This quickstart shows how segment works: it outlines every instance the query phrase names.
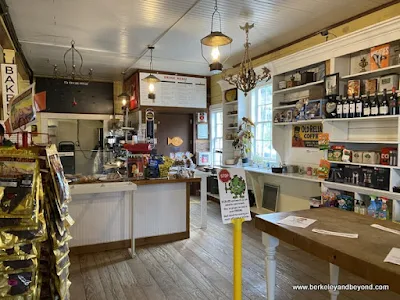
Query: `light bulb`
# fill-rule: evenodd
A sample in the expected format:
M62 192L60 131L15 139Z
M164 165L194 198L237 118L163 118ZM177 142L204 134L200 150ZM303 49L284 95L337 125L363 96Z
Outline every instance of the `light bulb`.
M127 100L125 99L122 100L122 105L125 106L126 106L127 102Z
M212 50L211 54L213 61L214 62L218 62L220 57L220 52L218 47L214 47Z
M149 91L150 93L154 93L155 89L155 87L153 83L150 83L149 86Z

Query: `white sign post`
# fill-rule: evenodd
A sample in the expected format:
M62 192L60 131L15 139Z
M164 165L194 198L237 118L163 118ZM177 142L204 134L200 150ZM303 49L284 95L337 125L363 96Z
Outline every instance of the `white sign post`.
M3 114L3 120L6 120L8 117L8 106L10 101L14 96L18 95L18 79L17 66L14 64L1 64L2 89Z
M219 194L220 198L221 214L223 223L226 224L232 223L232 220L242 218L246 221L251 221L251 216L249 202L247 185L246 181L245 170L241 168L230 168L228 169L221 169L218 173Z

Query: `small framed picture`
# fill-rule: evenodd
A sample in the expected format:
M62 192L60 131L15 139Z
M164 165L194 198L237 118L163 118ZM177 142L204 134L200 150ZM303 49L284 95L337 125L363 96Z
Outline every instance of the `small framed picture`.
M336 74L326 75L325 78L324 82L325 90L325 96L335 96L339 95L339 73L334 73Z

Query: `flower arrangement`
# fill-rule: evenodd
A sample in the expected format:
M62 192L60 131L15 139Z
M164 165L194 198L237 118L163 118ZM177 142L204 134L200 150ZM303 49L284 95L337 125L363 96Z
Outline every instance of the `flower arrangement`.
M250 152L251 148L251 140L254 136L252 132L251 128L254 127L254 123L248 118L247 117L243 117L241 123L239 127L238 133L234 140L232 144L235 149L239 149L241 153L242 162L246 164L248 160L247 155Z

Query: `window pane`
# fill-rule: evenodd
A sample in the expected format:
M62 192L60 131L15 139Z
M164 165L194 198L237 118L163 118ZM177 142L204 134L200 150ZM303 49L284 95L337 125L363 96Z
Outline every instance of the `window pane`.
M223 131L223 126L219 125L217 127L216 133L216 137L222 137Z

